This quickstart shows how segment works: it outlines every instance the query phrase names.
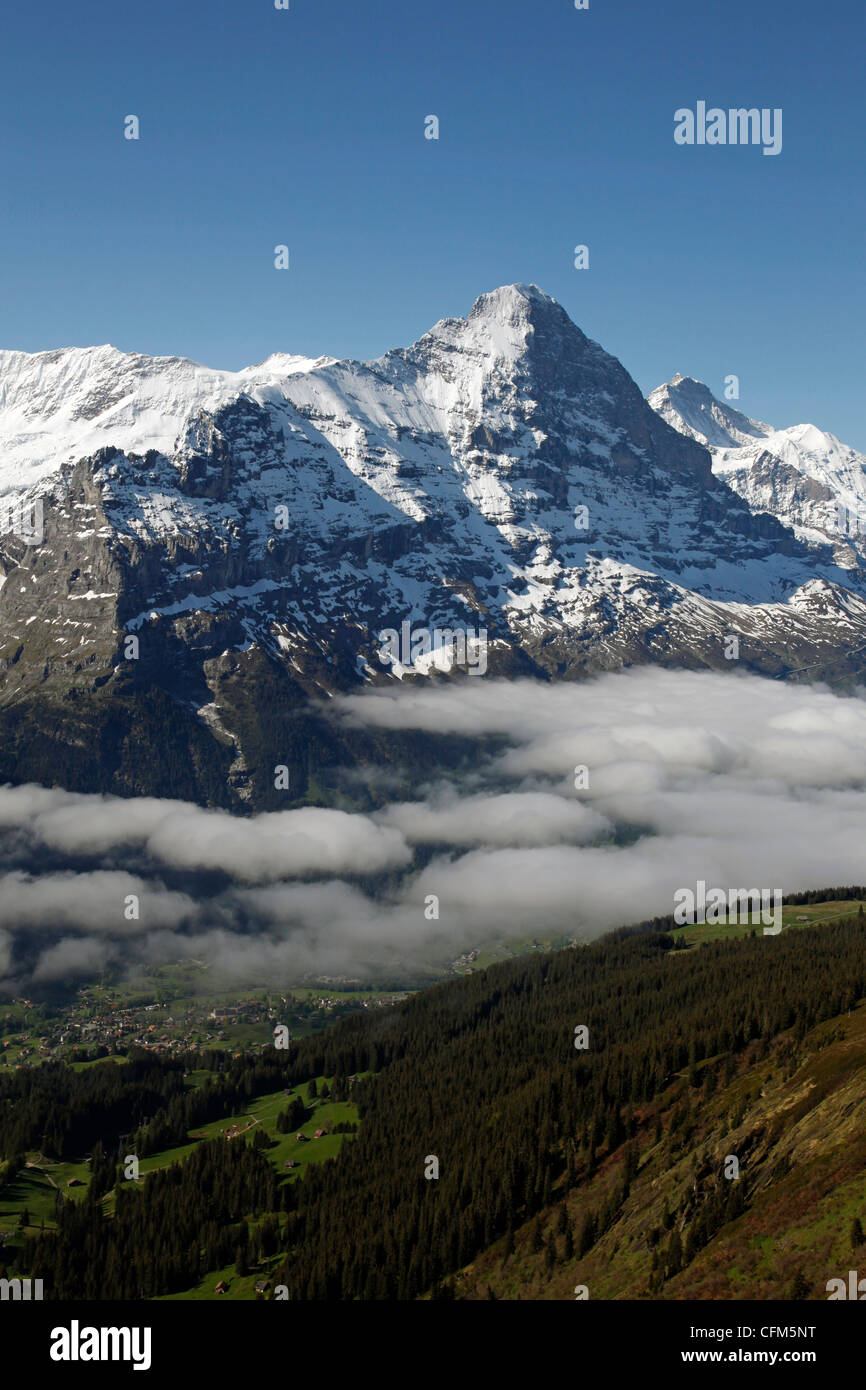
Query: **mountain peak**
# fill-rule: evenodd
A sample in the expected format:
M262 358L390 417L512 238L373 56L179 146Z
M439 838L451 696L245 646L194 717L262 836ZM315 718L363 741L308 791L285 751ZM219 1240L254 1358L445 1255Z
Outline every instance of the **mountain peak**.
M544 358L550 363L585 353L592 345L560 304L534 284L515 284L501 286L478 297L466 317L449 317L439 322L414 346L425 351L433 348L451 353L458 351L482 366L482 371L523 369L531 358L535 363Z
M527 334L532 333L536 326L554 326L561 329L566 326L582 337L579 330L559 303L535 285L516 283L502 286L478 296L467 316L446 318L435 324L428 335L438 338L455 338L502 343L506 337L516 344L525 344ZM513 335L507 330L518 330Z
M469 317L503 317L512 313L527 314L531 306L558 307L557 301L533 284L516 283L501 286L476 298Z
M710 448L734 448L772 433L772 427L762 422L753 420L727 403L717 399L706 384L693 377L676 373L669 383L657 387L648 397L649 405L679 432Z

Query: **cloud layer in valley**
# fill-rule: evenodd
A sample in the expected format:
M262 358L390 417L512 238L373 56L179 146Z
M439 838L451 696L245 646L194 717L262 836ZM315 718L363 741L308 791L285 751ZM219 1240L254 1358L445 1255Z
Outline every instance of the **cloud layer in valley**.
M369 814L309 808L243 819L178 802L79 795L31 786L0 789L0 990L10 994L43 982L81 979L109 964L133 971L184 957L207 961L211 981L288 983L306 974L393 977L494 938L563 935L587 940L609 927L671 912L675 890L703 880L711 886L795 890L863 881L866 820L866 699L748 677L642 669L572 685L476 680L460 684L377 690L334 701L335 718L376 728L454 733L478 739L476 766L460 781L434 763L405 770L418 790L413 801L394 801Z

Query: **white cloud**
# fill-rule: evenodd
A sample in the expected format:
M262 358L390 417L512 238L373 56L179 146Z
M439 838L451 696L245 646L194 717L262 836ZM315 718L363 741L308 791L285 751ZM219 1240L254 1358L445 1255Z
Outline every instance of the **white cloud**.
M817 688L731 675L641 669L571 685L477 680L457 685L376 691L335 701L340 717L377 728L458 733L477 742L477 757L460 778L435 764L431 743L422 765L403 769L404 780L423 788L416 801L392 801L371 815L315 808L242 818L181 803L78 795L35 787L0 788L0 975L9 981L73 978L111 959L135 969L189 955L208 961L212 978L287 984L306 973L369 975L441 959L495 936L566 934L587 939L612 926L672 911L674 891L703 879L711 886L797 890L857 882L866 876L866 701ZM131 892L141 897L140 920L126 921L122 905ZM359 883L381 874L382 891L371 897ZM425 899L439 898L439 920L425 916ZM578 765L588 767L589 786L574 785ZM46 932L64 938L45 947Z
M392 805L382 815L383 822L398 828L412 844L447 844L459 846L542 846L561 843L583 843L611 831L610 822L577 799L570 801L549 792L519 792L503 794L482 794L460 797L451 790L430 803L402 802Z

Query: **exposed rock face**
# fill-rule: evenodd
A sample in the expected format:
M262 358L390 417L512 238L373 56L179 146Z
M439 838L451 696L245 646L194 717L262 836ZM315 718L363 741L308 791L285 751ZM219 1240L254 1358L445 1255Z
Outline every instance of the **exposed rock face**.
M846 577L841 581L859 588L866 563L866 457L828 433L806 423L780 430L749 418L717 400L703 383L677 375L670 383L652 392L647 400L671 427L711 448L714 473L748 502L752 511L770 512L811 548L825 546Z
M713 457L692 429L675 429L647 403L623 367L575 327L561 307L535 287L511 286L481 297L467 319L444 320L411 347L368 364L278 357L241 373L212 373L180 359L129 358L105 349L50 354L0 356L0 487L42 497L45 525L42 544L26 545L10 531L0 538L0 734L0 778L55 782L84 789L167 794L244 808L287 803L273 788L275 765L291 765L293 797L329 797L327 768L361 757L388 758L384 745L337 729L317 699L365 681L438 679L382 663L380 633L401 628L485 631L487 674L567 677L642 662L730 669L725 638L739 635L739 666L773 675L851 681L864 667L866 592L858 561L844 569L829 537L787 524L713 473ZM827 485L764 457L768 427L711 413L714 430L764 452L751 463L753 496L785 487L798 506L825 505Z

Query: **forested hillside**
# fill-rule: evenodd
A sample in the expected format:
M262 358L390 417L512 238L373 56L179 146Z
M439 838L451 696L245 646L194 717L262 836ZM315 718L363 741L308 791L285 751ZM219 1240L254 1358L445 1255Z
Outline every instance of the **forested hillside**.
M824 926L680 948L666 932L646 931L505 964L431 989L374 1016L353 1017L265 1062L237 1059L207 1089L177 1096L172 1071L157 1085L132 1071L142 1136L148 1106L162 1142L194 1123L205 1106L228 1113L245 1088L251 1096L318 1077L329 1077L340 1096L359 1073L376 1073L352 1084L360 1132L334 1156L274 1182L262 1139L246 1160L229 1156L244 1146L221 1143L110 1203L94 1197L30 1246L29 1264L62 1298L71 1296L63 1271L73 1269L83 1296L118 1296L99 1260L86 1273L71 1249L109 1247L113 1266L158 1265L161 1249L195 1275L222 1262L244 1219L253 1232L271 1215L259 1253L294 1298L569 1297L583 1284L593 1297L826 1297L822 1286L856 1242L855 1221L864 1211L866 1148L866 922L854 916ZM62 1133L79 1134L87 1097L71 1091ZM19 1145L25 1142L38 1090L17 1100ZM196 1208L210 1223L194 1251ZM135 1280L125 1281L124 1296L138 1296ZM174 1265L173 1289L187 1277Z

